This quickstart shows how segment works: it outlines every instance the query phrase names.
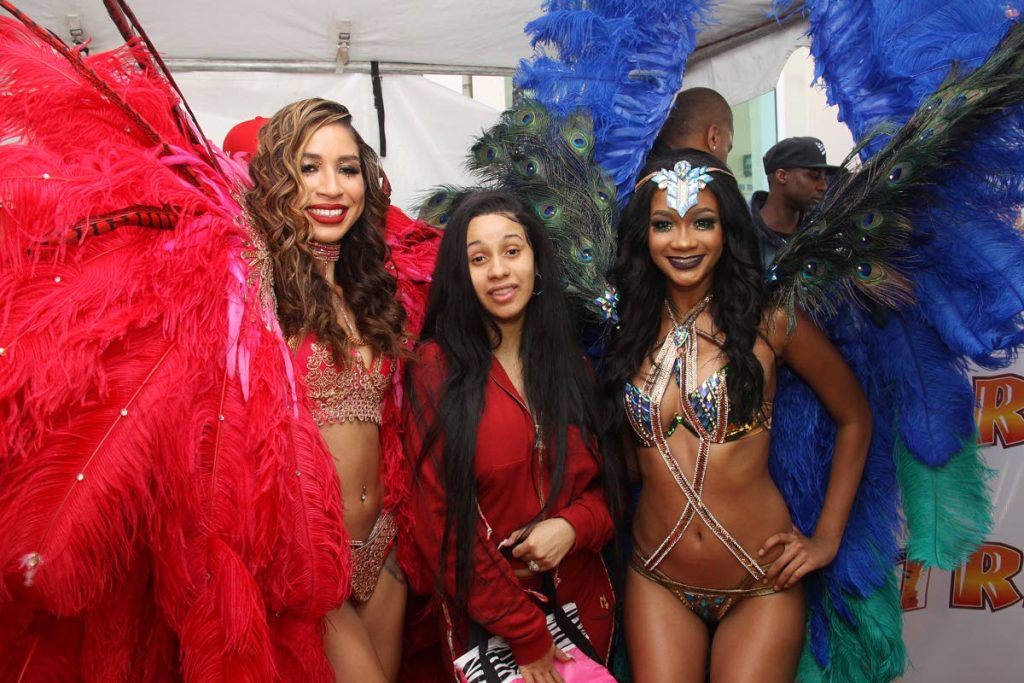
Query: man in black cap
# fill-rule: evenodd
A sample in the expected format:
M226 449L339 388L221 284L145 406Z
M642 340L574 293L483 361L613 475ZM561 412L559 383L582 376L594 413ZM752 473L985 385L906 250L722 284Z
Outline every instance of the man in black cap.
M819 139L811 137L793 137L782 140L768 150L763 159L764 168L768 178L769 191L756 191L751 199L751 211L761 245L762 260L766 270L779 250L799 228L805 215L819 203L827 188L826 176L836 172L839 167L827 165L824 145Z

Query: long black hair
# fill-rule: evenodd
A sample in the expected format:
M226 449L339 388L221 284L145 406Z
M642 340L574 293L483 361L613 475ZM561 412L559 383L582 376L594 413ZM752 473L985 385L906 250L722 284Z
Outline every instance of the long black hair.
M713 180L706 185L717 198L724 241L722 256L715 266L710 311L714 323L723 336L722 349L731 364L728 391L732 414L736 421L749 421L760 406L764 387L764 371L753 351L763 320L766 298L755 228L744 199L733 176L720 170L710 170ZM647 181L633 195L620 221L617 261L610 278L618 289L620 322L612 343L608 365L609 392L621 392L622 386L636 374L645 359L654 353L666 294L666 278L651 259L649 248L650 204L657 186ZM696 150L684 150L649 161L640 177L662 168L671 169L679 161L686 160L694 167L728 170L721 161L710 155Z
M527 402L541 428L547 450L556 456L547 464L551 472L551 491L540 514L531 522L539 521L559 496L565 477L569 425L577 425L587 443L596 439L603 422L599 415L598 390L584 363L561 290L557 256L541 222L525 201L509 193L489 191L471 194L460 202L449 221L439 249L421 342L438 344L447 362L447 375L438 396L417 396L416 367L410 367L406 380L410 405L415 416L428 401L437 406L433 424L425 425L422 452L412 455L416 473L426 457L438 457L433 447L442 434L444 440L438 469L444 473L446 515L438 579L439 584L450 548L454 543L457 592L455 606L465 611L472 574L471 555L477 528L476 444L493 351L500 340L500 329L478 300L472 284L467 257L467 234L470 221L479 216L499 214L523 226L533 254L536 275L535 293L526 307L520 349ZM602 472L613 513L617 510L618 478L607 468L614 460L606 457Z

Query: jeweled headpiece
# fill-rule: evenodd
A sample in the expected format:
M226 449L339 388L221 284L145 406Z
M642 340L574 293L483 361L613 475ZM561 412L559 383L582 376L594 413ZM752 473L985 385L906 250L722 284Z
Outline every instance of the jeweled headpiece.
M697 204L699 192L705 188L714 178L709 174L713 171L733 175L724 169L704 166L694 167L687 160L681 160L671 169L661 169L644 176L637 184L635 189L639 189L643 184L649 181L654 182L659 188L667 192L666 202L668 207L675 210L682 218L688 210Z

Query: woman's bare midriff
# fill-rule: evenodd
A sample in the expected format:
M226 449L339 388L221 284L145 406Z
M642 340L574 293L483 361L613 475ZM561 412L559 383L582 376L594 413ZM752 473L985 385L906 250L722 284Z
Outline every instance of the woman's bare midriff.
M765 557L756 556L760 546L773 534L790 530L792 525L785 502L770 476L767 467L770 434L765 430L761 430L735 442L711 445L702 497L704 505L747 552L762 565L774 560L783 548L774 549ZM662 572L681 583L707 588L736 588L749 574L723 544L696 515L683 537L657 568ZM653 552L674 527L687 501L655 448L640 448L637 455L643 486L633 526L634 543L647 555ZM697 438L680 428L668 441L682 470L691 481L697 448Z
M364 540L370 532L382 507L383 491L380 480L380 463L381 457L379 428L374 423L354 421L324 426L320 431L330 451L341 486L343 506L344 522L352 540Z
M758 557L757 552L765 541L776 533L791 531L792 525L787 506L768 471L770 431L760 428L735 441L710 445L701 501L738 543L762 566L774 561L784 550L780 545L763 557ZM675 581L703 588L735 589L749 574L718 537L695 515L685 534L657 568ZM650 555L671 532L684 509L686 500L657 449L637 447L636 459L643 486L633 526L634 541L644 554ZM692 484L699 440L680 425L666 441L682 472ZM727 363L720 350L704 336L699 341L698 383ZM775 354L763 339L758 339L753 350L764 371L765 400L770 401L775 392ZM676 383L670 383L661 404L666 430L670 418L678 409L680 399ZM649 370L649 363L644 363L643 374Z

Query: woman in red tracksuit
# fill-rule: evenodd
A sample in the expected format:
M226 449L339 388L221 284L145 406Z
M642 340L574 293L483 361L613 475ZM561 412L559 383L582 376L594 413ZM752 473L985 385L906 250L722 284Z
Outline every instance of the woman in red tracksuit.
M467 651L470 622L506 639L527 683L561 681L552 661L566 657L555 647L536 597L543 573L550 571L559 603L576 602L582 625L600 657L608 659L615 599L599 550L613 537L613 523L608 500L616 500L616 479L596 445L600 426L593 380L578 349L560 290L556 256L537 217L522 201L505 193L485 192L468 197L451 217L440 248L418 359L408 373L404 427L407 453L414 460L415 482L410 498L415 524L415 542L426 572L433 580L452 658Z

